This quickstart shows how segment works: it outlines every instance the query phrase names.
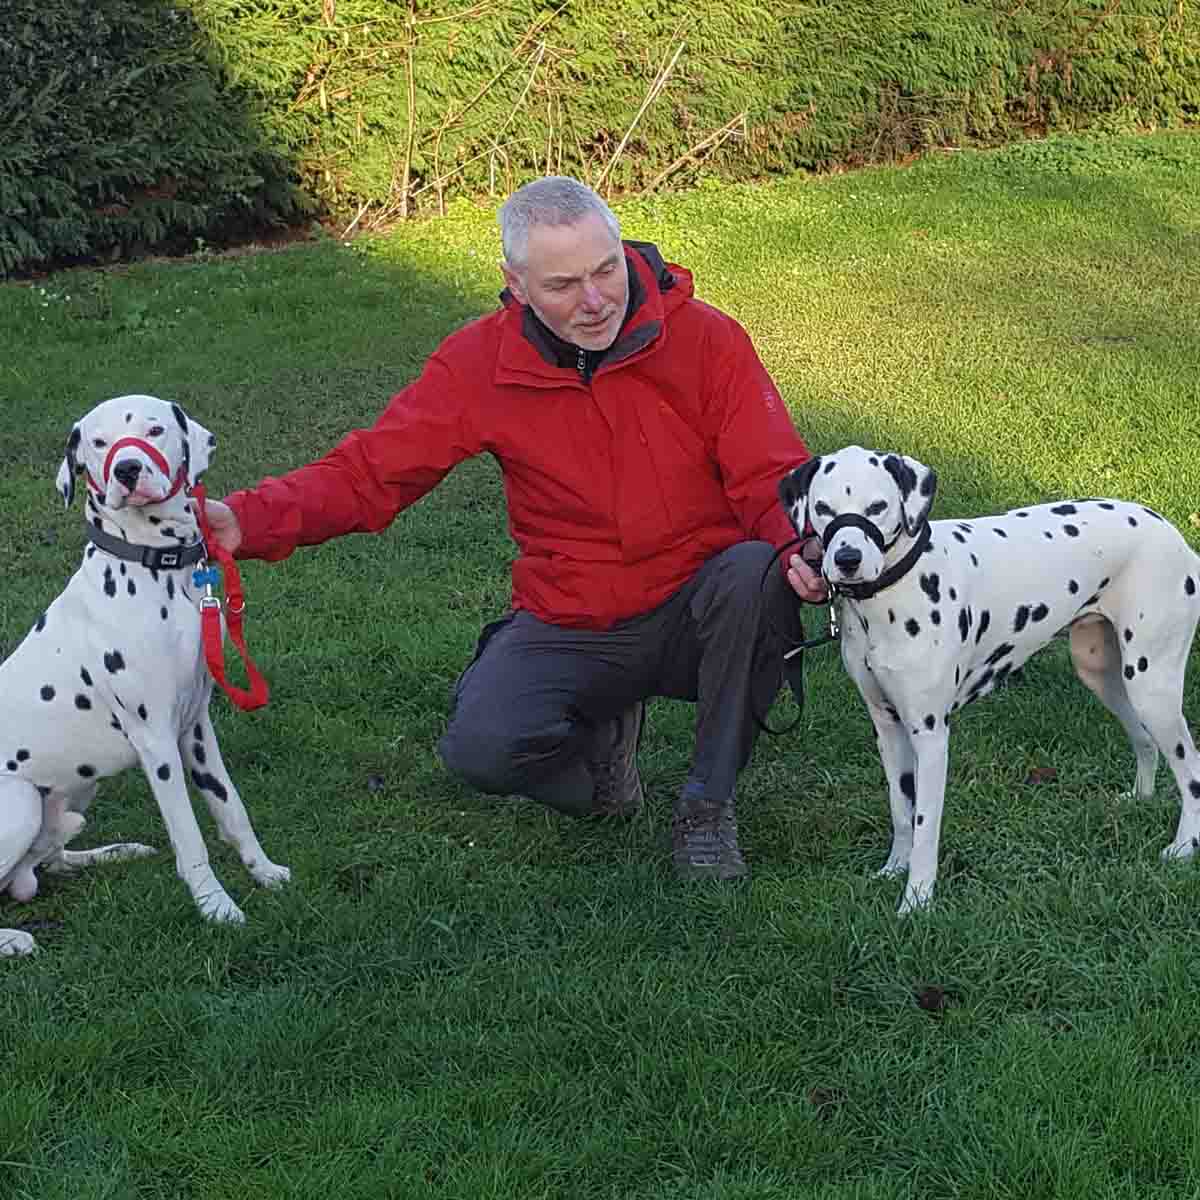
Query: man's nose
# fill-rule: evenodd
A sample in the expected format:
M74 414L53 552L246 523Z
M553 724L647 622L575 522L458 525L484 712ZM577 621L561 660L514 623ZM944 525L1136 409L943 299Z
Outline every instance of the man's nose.
M584 280L583 287L583 300L584 306L590 309L597 309L603 306L604 300L600 291L596 285L590 280Z

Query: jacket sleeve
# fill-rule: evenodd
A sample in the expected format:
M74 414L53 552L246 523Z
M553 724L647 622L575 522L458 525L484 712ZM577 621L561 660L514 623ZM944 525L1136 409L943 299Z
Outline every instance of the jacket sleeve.
M747 333L733 320L728 318L728 328L714 349L714 361L706 407L711 436L727 499L748 538L767 540L779 548L796 535L778 497L778 483L787 472L812 457L792 421L775 384L758 357Z
M465 390L454 378L449 366L435 353L417 380L393 397L372 428L353 431L323 458L277 478L266 477L254 488L238 491L225 498L238 519L243 537L236 557L282 560L299 546L316 544L350 532L376 532L386 527L398 513L432 489L456 464L480 450L465 412Z

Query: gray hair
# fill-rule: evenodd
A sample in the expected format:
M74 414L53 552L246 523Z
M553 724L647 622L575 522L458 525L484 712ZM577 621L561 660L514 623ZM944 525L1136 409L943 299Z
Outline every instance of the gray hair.
M619 221L606 203L593 189L573 178L562 176L547 176L523 185L504 202L498 213L504 257L510 267L518 269L525 265L530 232L534 226L571 226L594 213L599 213L618 242L621 236Z

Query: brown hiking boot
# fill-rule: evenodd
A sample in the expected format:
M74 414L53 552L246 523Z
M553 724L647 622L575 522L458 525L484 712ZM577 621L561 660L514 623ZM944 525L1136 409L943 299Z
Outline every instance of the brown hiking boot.
M676 802L672 826L672 858L676 876L685 879L710 879L726 881L742 878L748 874L748 869L738 845L736 820L732 801L721 804L706 800L691 800L681 796Z
M592 802L592 815L603 818L632 819L640 810L643 803L643 790L637 768L636 758L645 714L645 704L640 702L598 728L592 756L587 763L595 784Z

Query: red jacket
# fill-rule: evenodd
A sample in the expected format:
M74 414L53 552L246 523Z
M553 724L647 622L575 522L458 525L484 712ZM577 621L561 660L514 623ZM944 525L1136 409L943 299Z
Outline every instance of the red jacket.
M634 310L589 381L572 365L561 365L542 325L506 294L504 307L451 334L430 358L419 378L395 395L371 429L352 432L323 459L228 497L244 536L237 556L279 560L297 548L349 532L381 530L468 456L490 452L502 468L511 535L520 552L512 568L512 604L554 624L600 629L661 604L715 554L743 539L763 539L780 547L794 535L775 491L782 474L810 457L747 334L736 321L694 298L690 272L661 260L653 246L626 243Z

